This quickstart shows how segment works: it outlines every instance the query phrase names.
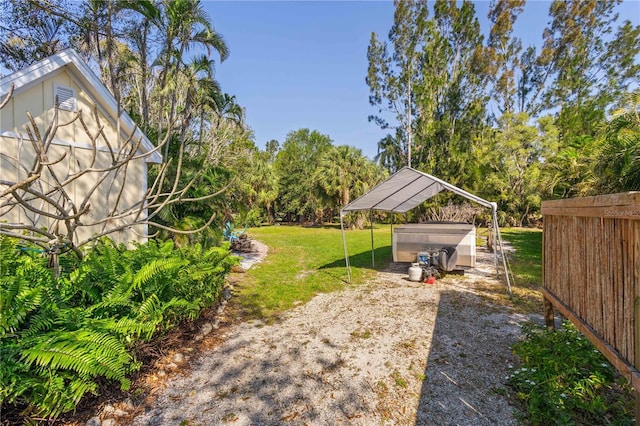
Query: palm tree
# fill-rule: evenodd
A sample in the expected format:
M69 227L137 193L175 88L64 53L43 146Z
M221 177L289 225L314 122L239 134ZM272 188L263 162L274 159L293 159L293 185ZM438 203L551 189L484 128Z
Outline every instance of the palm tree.
M217 122L216 127L218 127L221 120L228 120L238 126L241 126L244 120L244 110L237 102L235 96L224 93L218 92L214 98L214 108L217 115Z
M163 34L163 48L156 64L160 66L160 81L159 88L161 92L159 114L159 122L163 122L167 100L171 99L168 111L168 124L171 128L176 112L176 96L168 96L168 82L174 82L179 73L186 67L184 60L186 52L196 44L206 48L208 56L214 50L219 54L221 63L229 56L229 48L220 34L216 32L211 24L209 17L202 7L200 0L164 0L159 26ZM165 147L165 160L168 155L168 147Z
M0 14L4 18L0 24L0 62L7 70L17 71L67 48L70 29L67 21L58 15L50 13L49 8L33 6L20 1L2 1L0 5Z
M605 140L597 157L596 174L599 178L599 192L636 191L640 190L640 90L628 95L628 106L615 113L607 128Z
M376 166L363 155L361 150L350 146L342 145L331 149L325 153L321 159L317 170L315 174L315 179L324 190L329 197L335 197L339 205L343 206L347 205L351 201L352 197L361 195L379 181L383 174Z
M193 58L180 74L181 85L184 89L176 92L181 93L180 104L182 108L180 112L181 119L180 128L181 140L184 141L186 133L192 125L194 118L198 118L200 122L198 146L201 145L204 132L204 123L207 118L207 110L214 110L216 105L215 101L221 91L220 85L214 78L214 61L209 59L206 55L201 55Z
M378 154L373 158L377 163L391 173L395 172L407 164L407 156L403 150L402 137L403 132L399 129L397 129L395 137L391 135L387 135L378 142Z

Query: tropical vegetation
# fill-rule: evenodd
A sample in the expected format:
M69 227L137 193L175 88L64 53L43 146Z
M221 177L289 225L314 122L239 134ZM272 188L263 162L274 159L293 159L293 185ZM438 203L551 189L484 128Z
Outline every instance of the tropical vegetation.
M523 362L519 365L512 368L506 382L514 393L515 400L524 409L520 417L525 424L538 425L548 425L601 424L630 425L634 424L634 401L632 388L615 370L602 354L570 323L566 320L561 329L552 331L534 323L528 323L523 326L524 339L513 345L513 351Z
M634 416L634 389L614 368L593 344L566 319L556 330L551 330L533 321L524 323L522 327L522 338L512 345L512 350L518 361L509 366L509 373L505 379L510 399L519 409L515 415L524 425L597 425L601 424L632 425ZM511 298L496 299L524 313L539 313L541 309L539 288L542 281L542 231L534 229L508 228L502 234L516 250L509 264L516 282Z
M525 0L495 0L486 17L478 16L473 2L397 0L388 40L372 32L367 55L369 67L366 79L374 112L369 119L390 133L377 142L378 154L371 162L357 148L334 146L330 136L317 129L292 129L284 140L256 141L244 118L244 110L233 95L226 93L215 78L215 70L232 52L199 0L87 1L2 0L2 15L11 17L0 24L0 59L7 70L16 70L69 46L81 52L119 101L153 139L159 142L170 132L170 142L162 147L164 159L175 158L183 147L186 167L207 172L192 189L196 193L225 189L225 196L191 207L175 205L162 214L163 225L184 229L202 225L202 211L218 211L212 227L219 229L229 219L247 225L278 221L315 222L332 221L339 208L406 164L432 174L499 204L502 224L537 224L541 200L639 189L638 116L640 28L617 15L619 0L551 1L548 26L541 30L542 46L525 46L513 28L527 6ZM481 30L480 19L489 20L488 34ZM214 242L215 234L203 239Z
M409 164L499 203L503 223L524 225L537 222L541 200L638 189L638 82L640 78L640 27L621 20L616 10L619 0L560 0L550 2L548 24L542 31L542 47L526 46L514 33L515 24L525 8L526 0L497 0L492 2L487 16L490 25L488 34L483 34L473 1L436 0L432 3L413 1L396 1L394 21L386 41L373 32L368 49L369 68L366 80L370 90L370 102L377 110L369 119L391 132L378 143L378 161L391 172Z
M207 249L198 244L176 250L171 241L161 243L151 242L132 250L104 239L84 256L81 262L71 254L63 256L60 276L56 277L36 246L19 245L15 239L0 236L0 358L0 405L5 413L9 407L19 409L24 419L55 418L61 414L74 410L79 401L88 394L97 394L104 383L113 383L123 389L129 389L131 374L140 369L141 363L137 355L143 343L160 336L186 320L193 320L219 300L225 278L236 261L226 246Z
M407 164L498 203L501 225L533 225L539 222L541 200L640 189L640 28L616 13L621 0L552 0L541 47L525 46L513 28L526 6L525 0L494 0L488 13L489 31L484 35L472 0L395 0L394 22L386 40L374 32L370 37L366 80L374 113L369 119L390 133L376 143L378 155L370 160L357 148L336 145L321 129L292 128L284 140L255 141L239 99L223 90L214 73L232 52L199 0L0 0L0 65L12 72L71 46L78 51L143 131L160 147L165 164L149 168L148 182L158 181L157 194L169 193L179 185L185 191L158 210L150 243L129 249L104 240L87 244L75 258L60 253L56 270L52 272L39 246L0 237L0 406L18 406L27 418L54 417L73 409L82 396L97 392L104 381L127 388L131 374L141 367L136 353L142 343L199 314L219 300L222 283L234 262L222 240L222 230L228 221L247 226L281 222L316 224L335 222L341 208ZM268 317L315 292L331 290L341 285L335 259L340 247L323 250L329 235L319 230L310 241L299 241L280 227L270 227L259 235L281 248L290 261L287 271L265 268L266 275L251 277L256 289L269 288L272 294L245 298L245 308ZM288 282L298 271L314 270L306 279L311 293L301 294ZM434 205L452 202L446 195L402 217L409 220L424 217ZM354 227L363 226L364 216L347 218ZM551 398L567 393L554 386ZM356 280L367 276L365 271L356 271ZM583 402L574 396L571 408ZM520 382L512 385L525 395ZM536 259L522 270L535 268ZM369 262L361 256L353 264ZM383 247L375 253L388 256ZM305 263L296 262L303 252Z

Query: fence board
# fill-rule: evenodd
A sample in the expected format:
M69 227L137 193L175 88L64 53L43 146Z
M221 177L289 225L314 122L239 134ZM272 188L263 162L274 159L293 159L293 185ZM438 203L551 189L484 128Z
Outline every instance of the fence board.
M543 247L543 293L548 301L586 332L599 349L607 351L606 356L632 383L640 384L638 371L640 362L640 192L629 193L542 202L542 211L544 218Z
M623 335L625 336L623 356L627 359L634 360L633 341L633 325L634 321L633 314L634 310L633 277L633 238L632 234L633 230L633 224L630 220L623 222L623 262L624 266L623 269L624 273L623 280L625 284L623 298L624 302L623 311L623 322L624 328Z

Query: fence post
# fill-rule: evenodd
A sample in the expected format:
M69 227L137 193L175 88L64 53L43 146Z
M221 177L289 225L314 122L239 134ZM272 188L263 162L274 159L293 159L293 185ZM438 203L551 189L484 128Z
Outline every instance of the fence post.
M635 369L640 371L640 262L635 262L633 271L634 313L633 321L634 321L633 327L634 331L633 335L634 365ZM633 245L630 247L632 256L640 256L640 227L636 226L632 232L633 241ZM635 422L636 426L640 426L640 390L638 386L634 386L635 400Z
M548 330L555 330L554 310L553 305L550 300L543 296L543 306L544 318L545 324Z
M635 283L635 292L634 315L634 366L636 370L640 370L640 293L640 286L636 278ZM635 422L636 426L640 426L640 390L634 385L635 401Z
M552 303L543 293L543 313L545 324L548 330L555 330L554 308ZM546 249L545 238L545 234L543 231L542 252L543 261L542 264L542 272L543 280L542 284L544 288L546 277L545 272L546 258L547 254Z

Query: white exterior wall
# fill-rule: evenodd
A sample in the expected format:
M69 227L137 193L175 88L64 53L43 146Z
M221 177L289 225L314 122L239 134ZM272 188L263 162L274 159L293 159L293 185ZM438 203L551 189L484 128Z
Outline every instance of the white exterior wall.
M96 101L67 68L63 67L35 85L17 93L0 112L0 179L14 181L25 178L32 165L35 153L24 128L29 123L26 112L30 112L37 124L40 134L44 136L46 129L52 124L54 115L54 86L59 85L74 88L78 107L90 132L96 134L99 127L93 115ZM90 197L90 212L82 219L82 223L92 223L105 218L113 208L120 189L124 185L125 189L121 195L120 210L139 203L146 189L146 163L142 158L130 163L124 183L122 173L114 179L113 172ZM76 120L73 124L59 128L48 154L49 160L54 160L66 153L65 159L53 167L59 180L91 166L91 140L84 130L80 121ZM11 223L22 223L50 229L53 220L23 209L8 209L0 207L0 220ZM88 173L72 183L69 188L75 203L79 205L99 177L97 173ZM107 116L102 108L98 108L98 115L104 134L112 146L116 147L125 142L123 137L118 141L113 118ZM146 227L138 226L137 234L129 230L112 234L111 238L119 242L143 241ZM97 143L98 148L95 167L103 167L112 163L104 138L98 138ZM76 241L81 241L104 229L103 225L81 228L76 236ZM58 124L66 123L75 116L74 112L59 110ZM53 176L45 175L40 181L45 191ZM36 207L42 207L42 202L36 201ZM114 223L108 223L107 227L113 227ZM66 229L59 229L63 234ZM126 223L121 221L115 224Z

